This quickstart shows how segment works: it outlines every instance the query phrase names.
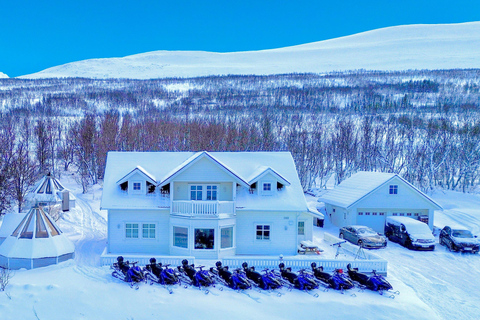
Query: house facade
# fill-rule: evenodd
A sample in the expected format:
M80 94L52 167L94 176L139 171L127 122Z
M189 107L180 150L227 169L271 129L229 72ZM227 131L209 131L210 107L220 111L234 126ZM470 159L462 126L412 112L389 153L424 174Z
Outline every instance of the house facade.
M397 174L374 172L358 172L318 199L325 203L326 212L333 224L339 227L350 225L366 225L380 233L384 233L385 220L387 216L404 216L425 222L433 230L434 210L442 210L441 206Z
M101 209L108 210L108 254L141 254L185 256L207 259L214 259L236 255L260 255L295 254L299 241L312 239L312 223L315 213L309 211L291 154L285 152L108 152Z

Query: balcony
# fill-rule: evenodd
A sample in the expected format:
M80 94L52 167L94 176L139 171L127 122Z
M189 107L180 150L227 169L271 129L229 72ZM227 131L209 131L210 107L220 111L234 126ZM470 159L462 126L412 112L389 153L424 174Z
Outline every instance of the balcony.
M233 201L195 201L172 201L171 214L175 215L196 216L218 216L222 214L229 215L235 215L235 205Z

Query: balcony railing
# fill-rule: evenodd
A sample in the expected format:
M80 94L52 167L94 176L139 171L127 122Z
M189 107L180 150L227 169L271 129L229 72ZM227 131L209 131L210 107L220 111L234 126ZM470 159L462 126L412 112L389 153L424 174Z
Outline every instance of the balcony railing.
M235 215L235 207L233 201L172 201L171 214L183 215L196 216L205 216L212 215L217 216L220 214Z

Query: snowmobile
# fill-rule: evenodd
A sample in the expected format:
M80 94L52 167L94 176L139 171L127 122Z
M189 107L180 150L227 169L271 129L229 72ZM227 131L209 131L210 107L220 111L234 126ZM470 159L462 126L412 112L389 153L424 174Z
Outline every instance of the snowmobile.
M221 262L217 260L216 264L216 268L210 268L210 272L222 283L232 289L237 290L243 290L251 288L251 285L245 273L239 268L235 269L233 273L228 270L228 266L223 266Z
M364 273L359 272L357 268L352 268L350 263L347 266L347 271L349 276L353 281L358 283L366 288L370 290L377 291L381 292L386 291L393 289L390 283L382 276L377 274L375 270L372 271L373 275L370 276Z
M135 264L139 262L133 262L131 263L128 261L125 262L123 257L119 256L117 259L117 263L114 263L111 267L114 271L112 272L112 276L121 280L125 282L131 283L131 287L132 286L146 280L143 272L141 268Z
M263 270L263 275L256 271L254 266L248 267L247 262L242 263L243 270L246 274L247 278L254 282L255 286L259 287L264 290L275 289L282 287L282 285L277 276L272 272L267 269Z
M332 288L336 290L346 290L350 289L354 287L353 283L344 275L342 269L336 269L332 275L328 273L323 271L323 266L317 267L315 262L311 262L311 266L313 274L317 280L318 280L329 288Z
M155 282L159 283L163 285L173 285L181 283L178 277L178 273L173 269L169 268L170 264L162 265L162 263L157 263L155 258L150 258L150 264L146 265L145 269L147 270L146 277Z
M182 262L182 266L178 266L177 268L180 272L180 276L186 283L194 286L199 288L204 287L208 287L214 285L214 282L208 270L203 270L204 266L195 267L195 264L188 265L188 260L184 259ZM196 272L195 268L201 269Z
M279 264L280 273L282 277L290 282L296 288L300 290L312 290L318 288L318 284L314 281L315 280L303 271L305 270L300 270L298 274L292 272L290 267L286 269L283 262Z

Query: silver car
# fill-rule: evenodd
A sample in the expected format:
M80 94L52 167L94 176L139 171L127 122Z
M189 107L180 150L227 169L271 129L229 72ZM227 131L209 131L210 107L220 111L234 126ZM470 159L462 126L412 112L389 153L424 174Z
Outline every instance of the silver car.
M385 236L381 235L370 228L366 226L356 225L342 227L339 232L339 237L353 243L365 248L384 248L387 244L387 240Z

